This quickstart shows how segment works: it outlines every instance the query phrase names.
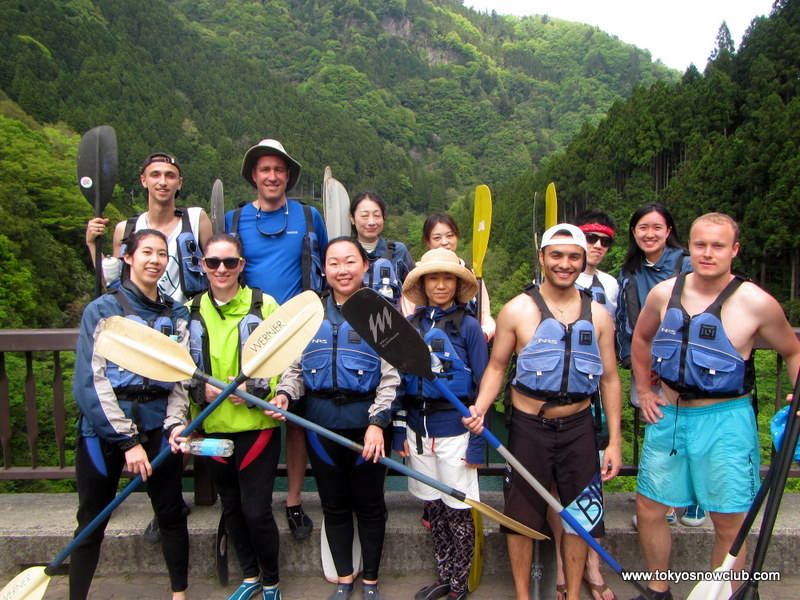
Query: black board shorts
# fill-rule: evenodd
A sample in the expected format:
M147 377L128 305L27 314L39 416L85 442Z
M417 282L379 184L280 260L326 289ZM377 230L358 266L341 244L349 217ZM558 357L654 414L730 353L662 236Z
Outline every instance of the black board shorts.
M547 419L515 409L512 414L509 441L509 450L548 491L555 480L559 499L562 505L568 507L574 503L586 509L581 512L589 519L582 519L585 527L594 538L603 537L605 532L602 505L602 488L599 477L599 459L592 411L588 408L565 418ZM542 531L546 526L547 503L521 475L506 465L504 484L505 509L504 514L538 531ZM514 532L501 526L501 531L508 534Z

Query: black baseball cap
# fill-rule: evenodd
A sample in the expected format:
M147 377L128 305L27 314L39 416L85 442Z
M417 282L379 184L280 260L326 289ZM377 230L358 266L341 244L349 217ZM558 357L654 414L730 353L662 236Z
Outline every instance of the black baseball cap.
M153 163L162 162L174 165L178 170L180 175L182 176L182 172L181 167L177 159L172 155L167 153L160 152L149 155L141 164L140 173L143 173L147 166Z

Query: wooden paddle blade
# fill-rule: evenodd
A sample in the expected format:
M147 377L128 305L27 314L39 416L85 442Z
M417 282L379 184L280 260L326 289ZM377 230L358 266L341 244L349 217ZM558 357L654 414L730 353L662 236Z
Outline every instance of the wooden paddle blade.
M93 207L95 217L102 216L103 209L112 197L116 180L118 160L117 149L117 143L115 131L111 126L101 125L91 129L84 134L80 141L77 160L77 171L79 186L84 196Z
M416 330L385 298L370 288L363 288L354 293L341 307L342 314L363 340L385 360L404 373L429 379L433 379L430 363L430 354L427 346Z
M224 191L223 183L220 179L216 179L213 184L210 201L210 217L213 234L224 233L225 229Z
M243 346L241 358L242 372L249 377L268 378L281 374L303 351L321 326L324 314L323 306L318 295L310 290L302 293L286 302L267 317L250 335Z
M0 592L0 600L42 600L50 581L50 577L45 572L45 567L41 566L35 566L27 569L18 575L7 584Z
M111 316L103 322L95 344L96 351L105 358L128 370L153 380L169 382L181 381L192 377L196 370L196 366L189 353L185 348L175 341L146 325L121 316Z
M473 217L473 243L472 252L473 262L472 267L477 278L481 278L483 262L487 251L492 221L492 202L491 193L487 185L480 185L476 187L475 196L475 203Z
M555 185L552 181L546 188L545 205L545 221L544 225L546 230L557 224L557 199Z
M474 528L475 532L474 537L473 553L468 580L468 591L473 592L478 588L481 580L484 562L485 537L484 532L482 515L476 508L470 509L472 515Z
M520 534L533 539L549 539L549 537L507 516L490 506L479 501L469 498L465 498L464 502L468 504L497 523L506 527Z
M328 238L332 240L338 237L351 235L351 226L349 209L350 199L345 187L337 180L330 176L324 183L324 217Z

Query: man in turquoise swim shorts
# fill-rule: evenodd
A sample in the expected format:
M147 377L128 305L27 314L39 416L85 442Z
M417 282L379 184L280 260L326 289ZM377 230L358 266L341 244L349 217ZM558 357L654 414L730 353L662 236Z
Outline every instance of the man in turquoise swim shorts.
M711 558L711 570L721 565L752 502L760 484L758 471L760 463L757 428L750 397L753 376L750 358L755 340L760 336L784 357L792 380L797 377L800 360L800 344L777 301L758 286L732 274L731 264L739 249L737 222L723 213L710 213L695 219L690 232L689 248L694 272L666 280L653 288L639 317L632 339L632 365L644 417L648 421L639 469L636 509L640 542L650 572L668 570L672 536L664 516L670 506L702 505L709 513L716 535ZM654 600L672 600L668 582L651 580L649 584ZM651 369L657 373L662 387L659 395L651 386ZM746 553L743 547L734 568L741 570Z

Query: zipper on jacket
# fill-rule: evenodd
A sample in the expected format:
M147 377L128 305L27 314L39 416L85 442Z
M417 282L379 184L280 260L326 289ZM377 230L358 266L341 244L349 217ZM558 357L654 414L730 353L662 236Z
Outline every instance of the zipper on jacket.
M337 372L338 367L337 362L337 351L339 324L332 324L332 388L335 392L339 390Z

